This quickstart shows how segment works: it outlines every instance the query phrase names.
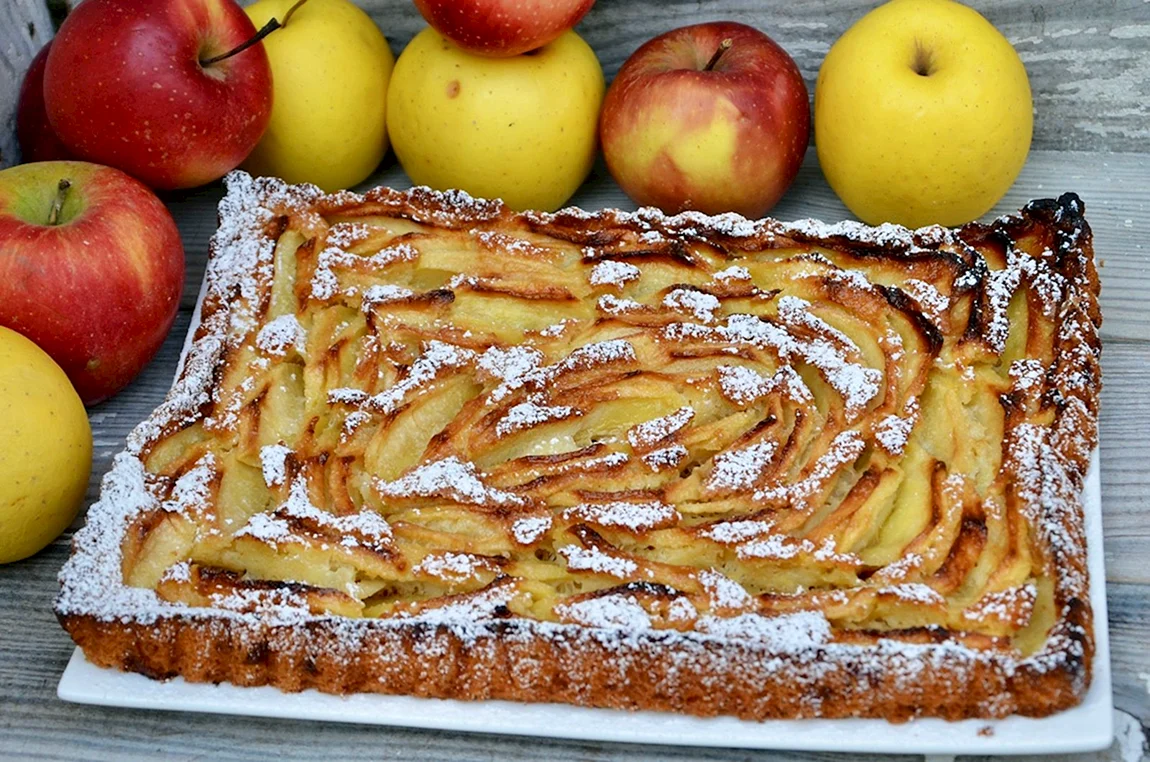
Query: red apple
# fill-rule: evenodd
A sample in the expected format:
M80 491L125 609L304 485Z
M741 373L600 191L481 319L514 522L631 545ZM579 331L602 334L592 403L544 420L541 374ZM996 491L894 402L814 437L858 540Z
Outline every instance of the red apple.
M33 59L23 81L19 95L17 110L17 134L23 161L30 162L71 159L72 156L53 131L48 120L44 102L43 83L46 59L52 42L48 42Z
M86 405L114 394L134 378L159 349L177 314L184 276L184 254L175 223L162 202L144 185L119 170L83 162L62 161L25 164L0 171L0 325L16 330L44 349L64 369Z
M713 214L734 211L751 218L761 217L778 201L796 176L808 143L810 117L808 93L800 73L792 58L768 36L749 26L732 22L714 22L678 28L646 42L624 63L606 95L600 118L600 137L609 170L624 191L639 204L656 206L670 213L691 209Z
M555 40L560 35L577 24L593 5L594 0L415 0L416 7L431 26L458 46L473 53L495 57L509 57L537 49Z
M49 121L64 144L80 158L120 168L155 188L185 188L215 180L241 163L261 137L269 119L272 95L270 67L262 45L257 44L217 63L203 63L233 49L256 33L251 21L234 0L87 0L76 7L61 26L47 60L44 91Z

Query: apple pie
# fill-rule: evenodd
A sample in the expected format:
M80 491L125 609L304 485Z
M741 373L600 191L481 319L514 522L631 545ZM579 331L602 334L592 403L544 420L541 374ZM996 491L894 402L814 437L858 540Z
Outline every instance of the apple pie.
M1094 648L1080 492L1096 438L1100 373L1098 283L1083 205L1074 194L1029 203L1020 213L956 230L661 214L653 210L515 214L500 203L423 189L335 193L232 173L213 240L199 322L173 389L116 459L61 576L57 615L91 662L160 678L467 699L502 699L763 718L1047 715L1080 702L1089 682Z

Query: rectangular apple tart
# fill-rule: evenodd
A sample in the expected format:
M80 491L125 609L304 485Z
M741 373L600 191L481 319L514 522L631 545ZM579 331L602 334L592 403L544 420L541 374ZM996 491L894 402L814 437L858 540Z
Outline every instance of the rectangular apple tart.
M119 454L62 573L57 615L91 662L160 678L465 699L502 699L763 718L1047 715L1080 702L1089 683L1093 649L1081 491L1096 437L1100 377L1098 283L1083 205L1074 194L1036 202L989 225L919 229L617 211L514 214L499 203L424 189L334 193L233 173L211 248L201 319L172 392Z

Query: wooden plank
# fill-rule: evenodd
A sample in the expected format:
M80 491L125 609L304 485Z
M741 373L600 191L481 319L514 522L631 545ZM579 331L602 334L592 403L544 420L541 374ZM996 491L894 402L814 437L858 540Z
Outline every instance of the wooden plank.
M18 162L19 150L15 135L15 120L18 95L24 74L35 54L52 36L52 27L46 6L41 0L6 0L0 3L0 168Z
M1145 725L1150 726L1150 650L1147 646L1147 637L1150 632L1150 586L1118 583L1108 583L1107 588L1111 642L1111 661L1113 676L1115 706L1135 716Z
M1147 466L1146 438L1150 430L1150 409L1146 405L1147 374L1150 370L1150 343L1109 342L1103 348L1103 385L1100 427L1104 532L1107 579L1112 582L1150 584L1150 527L1146 512L1150 504L1150 470Z

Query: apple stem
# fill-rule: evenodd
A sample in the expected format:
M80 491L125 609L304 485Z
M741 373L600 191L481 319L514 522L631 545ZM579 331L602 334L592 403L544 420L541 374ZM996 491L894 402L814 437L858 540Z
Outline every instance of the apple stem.
M66 178L59 180L57 187L57 192L50 209L47 224L53 226L59 224L59 218L66 199L67 192L71 186L70 180Z
M732 47L734 41L730 38L724 38L719 44L715 52L704 68L703 71L712 71L726 51Z
M291 17L298 8L308 1L306 0L297 0L286 13L282 22L273 17L252 37L227 52L207 59L202 59L198 62L203 68L227 59L239 53L256 44L273 32L287 25Z

